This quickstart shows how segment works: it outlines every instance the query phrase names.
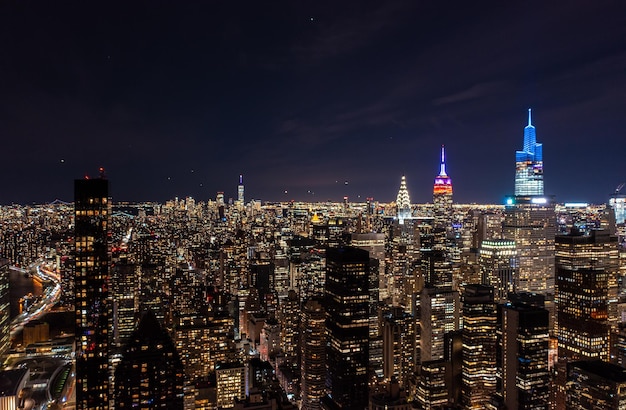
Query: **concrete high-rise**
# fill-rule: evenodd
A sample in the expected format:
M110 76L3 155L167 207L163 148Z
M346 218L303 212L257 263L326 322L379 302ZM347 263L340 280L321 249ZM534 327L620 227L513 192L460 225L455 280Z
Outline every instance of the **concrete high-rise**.
M322 408L347 408L362 409L368 406L369 325L369 290L370 260L368 251L352 247L328 248L325 293L326 298L328 346L327 355L328 370L327 379L328 396L323 397Z
M84 409L103 410L109 408L109 329L111 329L109 300L110 230L110 218L109 183L101 170L100 178L75 180L74 187L75 209L75 231L74 240L75 262L75 318L76 370L76 408L80 410Z

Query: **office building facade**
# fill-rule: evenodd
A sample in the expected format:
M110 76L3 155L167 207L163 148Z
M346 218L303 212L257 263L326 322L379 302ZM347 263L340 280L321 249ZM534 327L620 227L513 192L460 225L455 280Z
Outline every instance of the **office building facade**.
M324 401L330 407L336 406L344 408L365 408L368 403L369 326L369 290L370 260L368 251L352 247L328 248L325 293L326 300L328 345L327 356L327 386L329 394Z
M517 251L515 242L510 240L496 239L482 240L479 251L479 263L481 274L481 283L494 288L494 300L498 303L502 303L508 300L508 294L514 291L514 278L518 277L517 271L518 267Z
M498 343L496 351L496 362L497 392L498 398L505 407L511 409L548 409L549 403L549 392L550 374L548 370L549 314L547 310L540 307L522 303L512 304L498 305L498 327L497 331Z
M74 239L75 261L75 313L76 323L75 332L76 354L76 406L78 410L88 409L97 410L109 409L109 331L111 327L109 299L110 220L109 184L101 172L101 178L76 180L74 185L75 209L75 235Z
M609 336L612 330L617 332L618 319L617 315L619 255L616 236L610 234L608 230L592 230L588 236L574 229L570 234L556 236L556 289L555 298L558 316L557 336L559 341L559 356L571 360L609 359Z
M497 310L494 301L494 289L490 286L471 284L465 287L463 298L462 361L462 400L464 409L484 409L496 390L496 342Z

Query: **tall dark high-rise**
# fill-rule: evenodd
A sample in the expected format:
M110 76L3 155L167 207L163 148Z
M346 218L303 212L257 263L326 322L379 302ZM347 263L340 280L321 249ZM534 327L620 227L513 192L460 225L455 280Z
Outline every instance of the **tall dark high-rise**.
M123 349L122 358L115 371L115 409L183 409L183 366L173 342L165 330L160 325L156 317L152 311L148 310L131 336L128 343Z
M75 209L75 234L74 238L75 262L75 313L76 375L76 406L78 410L89 409L96 410L109 408L109 341L110 317L109 296L110 218L109 183L101 170L100 178L76 180L74 185Z
M550 374L548 370L549 312L545 309L537 306L521 303L498 305L498 345L496 350L497 382L497 390L499 398L504 406L496 408L521 409L549 409L549 390Z
M326 368L326 340L325 311L321 300L311 299L304 304L301 341L302 351L301 365L302 377L301 387L302 393L302 409L307 410L316 410L320 409L320 400L324 395L325 390Z
M400 307L393 307L388 311L383 313L382 322L383 344L383 368L385 381L388 382L394 379L398 382L400 386L406 389L409 385L410 378L414 375L415 369L415 362L414 358L416 349L415 324L415 317Z
M559 357L571 360L609 359L609 336L612 330L617 332L618 322L617 306L618 298L618 287L619 253L616 236L610 234L608 230L592 230L588 236L574 229L569 235L557 235L556 240L556 292L555 297L558 308L558 325L557 330Z
M490 286L471 284L465 287L463 298L462 358L462 378L463 382L462 391L464 408L469 409L485 408L496 388L496 334L497 312L494 300L494 289Z
M340 247L338 248L329 248L327 252L327 265L325 291L326 298L328 346L327 355L327 386L329 393L322 401L322 408L343 408L362 409L368 406L369 320L369 268L370 260L368 251L352 247Z

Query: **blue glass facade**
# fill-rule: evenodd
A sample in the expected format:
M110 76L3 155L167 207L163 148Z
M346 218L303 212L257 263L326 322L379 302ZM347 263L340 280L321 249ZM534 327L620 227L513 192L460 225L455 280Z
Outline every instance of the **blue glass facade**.
M536 142L536 131L531 121L531 111L529 108L528 113L528 124L524 130L524 139L523 150L516 152L515 195L544 195L543 178L543 165L542 144Z

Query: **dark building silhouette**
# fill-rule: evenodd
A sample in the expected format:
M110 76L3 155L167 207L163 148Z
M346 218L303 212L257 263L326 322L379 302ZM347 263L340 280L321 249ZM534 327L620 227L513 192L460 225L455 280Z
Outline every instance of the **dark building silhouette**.
M570 410L606 410L621 409L626 406L626 369L616 365L599 360L589 361L572 362L567 365L567 372L566 409Z
M115 409L183 409L183 365L172 341L166 331L162 329L153 311L147 310L136 329L123 349L122 358L116 369L115 376Z
M497 330L498 344L496 349L497 383L497 396L494 401L498 401L509 409L549 409L549 388L550 376L548 368L549 311L541 307L523 303L514 304L498 305L498 317Z
M109 184L101 171L101 178L75 180L75 234L74 238L75 252L75 316L76 320L75 331L76 355L76 406L77 410L88 409L109 409L109 346L110 312L108 299L110 248L110 218L111 208L109 198Z
M327 352L327 386L330 394L322 399L322 408L339 408L362 409L368 407L368 381L369 339L369 253L362 249L351 247L328 248L325 291L327 315L327 330L329 341Z

